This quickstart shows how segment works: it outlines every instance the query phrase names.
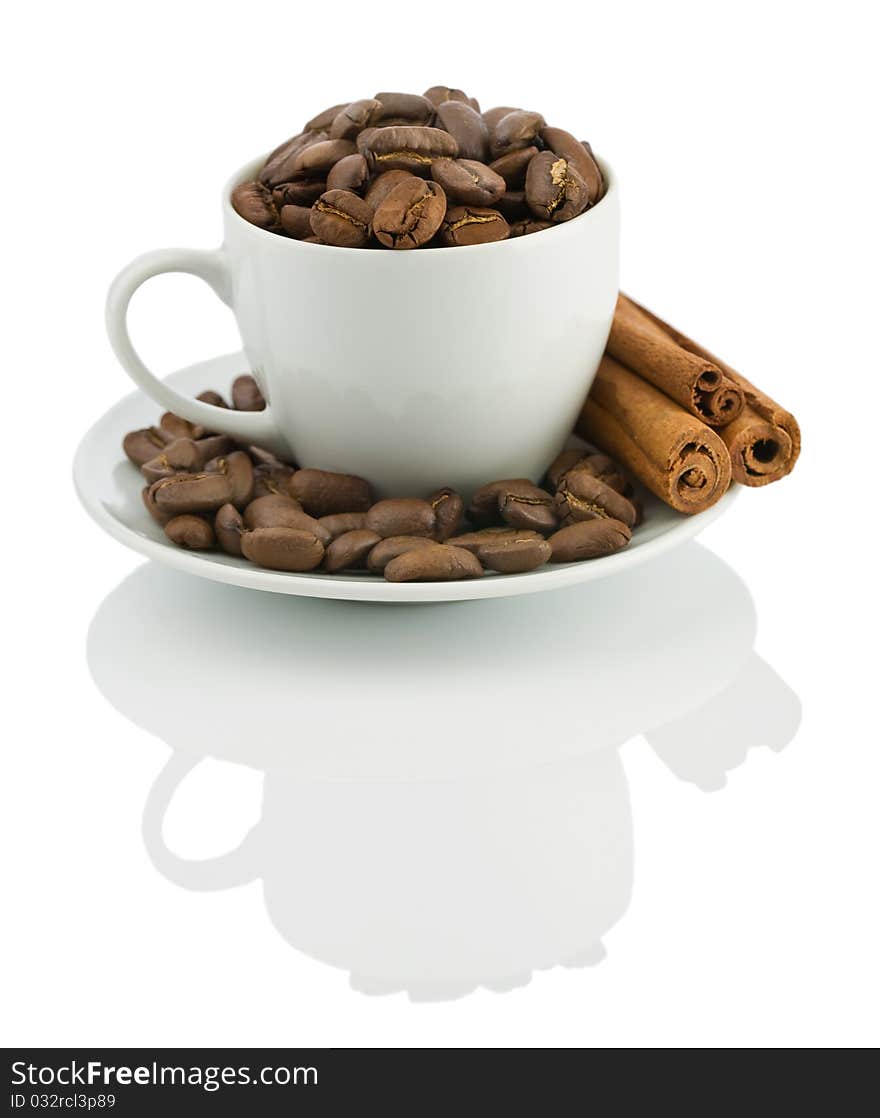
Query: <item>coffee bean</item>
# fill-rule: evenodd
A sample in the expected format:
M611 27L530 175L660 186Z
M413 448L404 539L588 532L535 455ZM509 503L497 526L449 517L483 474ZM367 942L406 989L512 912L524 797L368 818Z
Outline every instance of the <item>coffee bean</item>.
M427 499L435 513L435 538L440 541L444 541L458 531L463 517L464 503L462 497L451 488L445 487L431 494Z
M224 552L231 555L242 556L241 538L244 530L243 519L240 512L234 505L228 503L218 508L214 522L214 530L217 541Z
M457 157L458 145L450 134L440 129L429 127L405 126L393 126L367 129L358 136L358 149L367 159L371 166L379 170L401 169L418 174L428 174L433 160L442 157Z
M507 574L526 572L537 568L548 562L552 555L552 546L543 538L532 533L526 533L502 538L482 544L477 551L477 557L484 568Z
M316 141L314 134L308 131L304 131L286 141L274 149L267 158L259 174L259 182L270 189L278 183L286 181L286 173L289 162L300 149ZM329 134L325 134L324 138L329 138Z
M507 190L496 203L496 207L509 224L527 218L531 216L524 191L517 191Z
M620 550L628 544L631 538L631 531L627 525L614 519L602 518L580 522L562 528L551 536L548 541L552 551L551 562L558 563L590 559L604 556Z
M546 127L541 130L540 135L546 149L566 159L568 163L578 171L585 185L589 204L591 205L598 201L602 194L604 186L602 173L591 152L570 133L562 129L551 127Z
M371 550L382 539L374 532L362 529L347 532L333 539L326 548L324 566L327 571L332 572L363 567Z
M315 116L304 125L304 133L325 131L329 129L339 113L346 107L346 102L331 106Z
M273 199L279 211L279 221L281 210L288 205L310 207L327 189L327 182L322 178L317 180L301 181L287 183L273 190Z
M148 427L129 432L125 435L122 443L123 451L132 463L139 467L153 458L164 449L173 438L168 432L158 427Z
M202 465L202 457L197 443L188 438L178 438L169 443L159 454L141 466L141 471L145 479L149 484L178 472L190 472L199 470Z
M215 542L214 533L211 524L201 517L187 514L174 517L165 525L165 532L169 539L178 546L190 550L208 550L212 548Z
M449 199L455 203L478 206L490 206L502 196L506 189L504 180L484 164L468 159L449 159L444 158L433 161L431 171L431 178L441 186Z
M374 212L394 188L402 182L407 181L415 177L409 171L394 170L384 172L375 177L365 193L365 200L372 208Z
M356 153L343 158L332 168L328 174L326 183L328 190L340 189L357 193L364 188L369 178L369 169L367 161L363 155ZM282 210L281 218L283 226L284 220Z
M249 529L269 527L290 527L309 531L324 543L329 543L332 537L326 528L321 527L319 522L305 513L297 501L285 496L272 494L253 500L244 511L244 524Z
M482 576L483 570L477 558L468 551L445 544L434 543L428 546L407 551L389 562L384 568L384 576L387 581L394 582L427 581L442 581L468 579Z
M253 499L255 482L255 474L253 465L249 456L244 451L235 451L226 455L220 456L208 461L204 466L205 472L217 472L225 475L229 479L232 490L231 503L239 508L243 508Z
M402 535L389 537L383 539L373 547L368 556L367 565L369 570L377 574L382 574L387 564L393 559L416 548L429 546L436 542L429 538L421 536Z
M624 522L630 528L635 524L636 516L634 508L628 500L593 474L589 468L579 465L567 471L562 478L557 491L555 505L559 519L575 522L598 518L610 518Z
M255 379L250 374L242 374L234 380L231 391L233 409L244 411L260 411L265 409L266 402Z
M576 465L584 460L587 451L579 448L566 448L560 452L548 468L546 475L547 480L552 489L557 489L565 473Z
M349 191L336 189L325 192L312 208L311 224L313 232L325 243L342 247L356 248L365 245L370 236L371 207L357 195Z
M456 141L460 158L486 163L489 157L489 139L488 128L481 115L465 102L449 100L436 109L437 125L450 133Z
M246 182L236 187L233 191L231 199L233 207L238 214L246 221L260 228L271 229L277 227L279 221L277 208L270 192L258 182Z
M257 565L271 569L294 572L303 572L315 569L324 558L324 546L311 532L285 527L265 527L244 533L241 540L243 555Z
M490 135L490 142L495 129L500 120L511 113L520 111L519 109L509 106L497 106L482 112L483 118L489 129Z
M299 150L290 162L289 171L289 181L324 179L334 164L344 157L356 153L355 144L348 140L332 139L309 145Z
M216 406L223 408L229 408L223 396L214 390L205 390L196 397L197 400Z
M499 508L499 496L503 493L534 485L529 479L521 478L505 479L488 483L476 490L467 509L467 519L473 524L479 527L487 526L500 523L501 519Z
M507 189L519 190L524 187L526 171L529 164L534 155L538 154L538 149L533 145L508 152L492 162L489 167L505 181Z
M330 138L335 139L355 140L358 134L371 124L376 124L375 116L382 108L381 102L375 99L361 99L348 105L337 114L330 127Z
M406 93L383 92L375 94L375 99L380 105L372 114L371 124L380 125L425 125L430 124L434 117L436 107L425 97Z
M287 234L295 239L301 240L312 235L311 221L312 211L310 206L292 205L284 205L280 211L280 222L282 227Z
M255 499L263 496L288 495L287 490L289 482L294 473L294 468L281 464L277 465L261 464L254 468L254 486L253 495Z
M366 514L362 512L354 513L337 513L321 517L318 522L330 535L331 539L335 539L342 534L363 529L365 525Z
M362 478L353 475L337 473L315 469L302 469L295 472L288 483L288 493L302 504L303 509L312 516L317 517L346 512L366 512L372 504L372 496L369 483Z
M463 548L476 555L482 546L488 544L495 544L505 539L529 538L542 539L543 537L537 532L510 527L506 525L500 526L495 525L449 538L445 542L452 546Z
M154 521L163 527L173 517L172 513L161 510L156 504L151 490L152 486L145 486L141 491L142 500L145 507Z
M460 101L468 104L478 112L480 111L479 104L476 99L469 97L463 90L440 86L432 86L422 95L427 99L436 107L447 101Z
M368 510L364 526L384 538L395 536L420 536L433 537L436 526L436 517L434 509L428 501L415 498L393 498L379 501Z
M442 224L446 208L446 199L442 188L434 182L417 179L402 182L392 189L373 215L373 232L380 243L390 248L401 250L416 248L429 242Z
M513 238L531 234L552 228L552 223L531 218L521 218L510 223L510 237Z
M150 488L150 497L161 511L174 515L215 510L224 504L231 501L232 487L228 478L223 474L201 472L192 474L179 474L156 481Z
M535 142L546 123L541 113L522 110L516 110L504 116L493 125L491 136L491 149L493 160L512 150L536 146Z
M554 510L554 498L550 493L529 482L519 482L500 487L498 494L498 506L501 517L508 524L514 527L547 532L553 532L558 525L558 519Z
M209 435L194 441L198 449L200 458L200 467L203 467L206 462L231 451L235 445L231 437L224 435Z
M180 438L186 438L195 440L201 438L205 433L204 428L198 425L193 424L171 412L166 412L160 417L159 426L169 437L169 441Z
M546 150L535 156L529 164L526 176L526 200L534 215L540 219L555 222L566 221L580 214L589 204L587 187L579 173L566 159Z
M509 235L509 227L507 222L497 210L467 206L449 208L446 214L441 231L443 243L449 246L483 244L506 239Z

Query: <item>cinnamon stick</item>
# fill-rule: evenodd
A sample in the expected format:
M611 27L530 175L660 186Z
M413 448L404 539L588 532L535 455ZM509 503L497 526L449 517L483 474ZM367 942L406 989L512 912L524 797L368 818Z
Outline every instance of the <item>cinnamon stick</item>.
M744 391L717 362L678 344L656 320L624 295L620 293L607 345L607 353L651 383L697 418L714 427L731 423L742 411L745 404Z
M744 485L754 487L777 481L791 472L800 454L801 444L800 428L794 416L757 388L742 375L698 344L628 297L620 297L648 319L682 349L717 366L725 376L741 388L745 399L745 407L739 415L719 432L729 450L734 480Z
M726 492L731 480L731 463L727 448L717 433L641 377L606 355L603 359L575 429L578 434L622 463L662 500L683 513L699 513L710 507Z

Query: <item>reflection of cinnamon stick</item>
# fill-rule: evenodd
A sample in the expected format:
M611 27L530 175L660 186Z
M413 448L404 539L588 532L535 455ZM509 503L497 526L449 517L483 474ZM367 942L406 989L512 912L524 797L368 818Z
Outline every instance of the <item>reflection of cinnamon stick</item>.
M745 403L743 390L717 362L678 343L665 327L622 293L618 300L607 346L607 353L650 382L703 422L716 426L731 423L742 411Z
M715 365L743 390L746 406L739 415L719 432L730 452L733 476L736 481L747 486L761 486L780 479L792 471L800 452L801 438L799 426L794 416L787 412L740 374L701 346L625 296L621 296L621 301L625 301L638 311L682 349Z
M607 355L603 359L576 426L577 433L621 462L661 499L683 513L699 513L713 505L727 490L731 479L731 465L728 449L716 433L653 386Z

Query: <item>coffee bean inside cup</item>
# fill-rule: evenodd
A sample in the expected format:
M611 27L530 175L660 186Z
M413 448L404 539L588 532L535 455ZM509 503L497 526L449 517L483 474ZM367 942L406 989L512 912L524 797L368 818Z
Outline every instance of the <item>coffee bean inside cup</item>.
M380 92L322 110L271 152L253 180L239 183L232 192L232 206L242 219L274 236L344 248L383 248L395 251L479 245L537 233L574 218L600 202L605 190L603 175L589 144L565 129L550 125L538 110L500 106L481 111L477 100L462 90L437 85L422 93ZM251 411L264 406L258 389L251 396Z

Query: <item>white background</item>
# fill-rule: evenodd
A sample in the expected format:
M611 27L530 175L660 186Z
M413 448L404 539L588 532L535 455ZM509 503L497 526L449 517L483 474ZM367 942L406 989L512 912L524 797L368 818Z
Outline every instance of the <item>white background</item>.
M876 644L877 209L876 60L866 3L501 5L264 5L158 2L20 6L7 24L2 81L5 497L3 774L4 940L3 1042L38 1045L838 1046L876 1044L878 982ZM130 686L167 718L133 720L104 699L85 662L87 629L104 600L142 561L99 532L77 505L68 476L72 453L85 428L130 387L105 342L101 310L108 280L136 252L164 245L212 246L219 238L218 190L234 167L286 137L323 106L388 88L418 91L441 81L467 88L484 104L521 103L585 137L616 166L623 187L623 286L765 387L800 417L805 450L795 475L777 486L747 493L700 541L748 587L757 617L756 652L800 699L803 724L779 753L763 747L784 711L760 696L730 712L731 737L755 746L720 791L704 792L660 764L633 723L621 753L632 814L591 787L583 811L610 811L624 843L598 858L600 895L610 880L628 891L624 909L600 932L607 957L595 967L551 967L567 899L592 904L577 854L564 853L522 988L415 1004L402 993L376 998L348 988L345 961L354 895L343 852L370 849L370 818L355 792L349 809L281 832L270 856L290 913L317 931L317 946L272 927L259 883L209 894L174 886L151 865L139 827L145 796L168 756L176 707L186 709L188 670L212 658L201 639L223 625L224 593L212 598L211 626L179 624L163 648L162 625L117 631L121 675L141 665ZM135 339L162 372L237 346L230 314L194 279L157 279L133 305ZM260 815L261 774L245 765L206 761L185 784L167 817L167 843L192 859L230 848ZM494 710L468 693L449 723L489 782L502 737L517 737L520 707L553 693L554 661L546 646ZM359 691L349 678L278 696L275 713L255 718L262 732L335 749L334 705ZM679 679L655 628L653 660L619 664L607 700L638 709L647 688L700 692L693 667ZM670 657L679 638L711 664L724 656L731 618L710 595L682 634L668 616ZM434 868L419 865L422 821L403 814L397 840L412 862L388 887L388 913L415 891L430 898ZM198 584L147 573L145 613L190 615ZM218 687L265 698L254 657L234 654L217 669ZM470 823L441 809L429 824L448 827L449 864L467 867ZM472 927L500 954L524 938L516 920ZM515 894L525 846L499 823L499 852ZM238 596L234 614L253 651L272 612L263 601L251 624ZM610 631L573 612L591 656ZM341 970L309 957L329 937L341 941ZM392 923L372 930L379 953L408 934ZM306 880L334 843L343 853L318 885ZM462 618L459 646L481 641L479 612ZM650 607L606 583L604 594L624 612ZM370 722L361 744L381 756L383 726ZM213 729L210 694L186 726ZM724 717L705 728L708 763L724 731ZM566 783L549 742L551 799ZM553 812L531 837L539 861ZM311 636L302 626L289 637L300 658ZM491 802L513 830L503 787ZM367 614L341 620L361 633ZM517 795L539 779L520 774ZM406 727L417 754L420 727Z

